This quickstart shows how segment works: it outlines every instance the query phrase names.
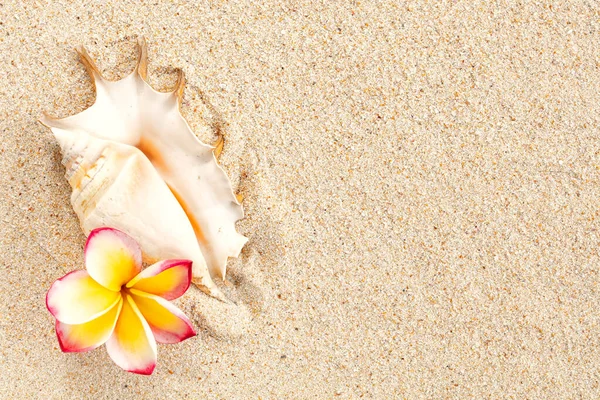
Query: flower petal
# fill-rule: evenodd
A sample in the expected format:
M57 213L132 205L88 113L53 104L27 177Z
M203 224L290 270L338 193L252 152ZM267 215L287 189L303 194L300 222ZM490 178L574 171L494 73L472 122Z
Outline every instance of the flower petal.
M66 324L56 320L56 331L60 347L63 352L83 352L95 349L106 342L113 332L118 317L121 310L123 301L119 299L118 303L114 305L111 309L102 315L95 319L85 323L76 325Z
M119 292L114 292L107 289L94 281L87 271L83 270L74 271L55 281L49 290L46 297L46 305L51 314L59 321L68 324L82 324L97 318L105 313L113 307L119 300L121 296Z
M153 371L156 365L157 353L156 342L150 328L132 299L130 295L124 294L123 306L113 333L106 343L107 352L114 362L122 368L130 372L146 375L150 375Z
M188 260L167 260L158 262L147 268L140 273L129 282L127 283L126 287L136 289L162 297L168 300L172 300L178 298L186 292L190 285L192 274L192 261Z
M131 293L136 305L150 326L156 340L160 343L177 343L196 335L191 323L183 312L166 300L161 297L146 293L135 289L131 289Z
M119 291L123 285L129 281L141 271L142 261L142 254L139 246L133 238L118 230L110 228L99 228L91 231L87 240L84 251L86 267L91 277L106 288L115 291Z

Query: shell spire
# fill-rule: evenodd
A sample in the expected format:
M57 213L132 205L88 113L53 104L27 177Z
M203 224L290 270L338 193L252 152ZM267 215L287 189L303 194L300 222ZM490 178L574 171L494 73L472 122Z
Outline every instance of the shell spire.
M81 62L87 70L88 74L95 84L97 79L98 81L103 79L102 75L96 65L94 61L83 46L80 46L75 49L80 57Z
M138 38L137 48L138 50L138 59L136 67L136 71L138 74L144 81L147 80L147 46L146 41L144 35Z

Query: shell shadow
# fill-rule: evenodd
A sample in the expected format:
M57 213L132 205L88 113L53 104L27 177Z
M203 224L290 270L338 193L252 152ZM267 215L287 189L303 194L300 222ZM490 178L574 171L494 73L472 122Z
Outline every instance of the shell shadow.
M263 289L255 280L262 281L262 279L257 279L258 272L255 271L256 252L251 248L250 250L242 253L241 260L231 265L228 271L227 277L228 281L235 289L235 293L231 295L232 300L237 303L243 303L251 310L254 315L261 313L264 308L266 297Z
M238 231L249 238L238 258L229 258L225 282L216 282L219 287L235 305L216 304L214 300L209 300L215 306L204 308L206 296L200 293L205 299L199 299L193 311L196 325L205 335L222 340L236 339L251 324L253 319L260 316L273 299L268 278L277 270L277 266L284 254L281 238L280 223L273 214L265 213L257 217L256 212L262 195L274 192L272 187L264 186L269 184L259 178L258 171L267 167L259 152L252 149L244 149L242 154L234 154L236 160L232 162L238 166L230 177L237 193L242 194L245 218L236 223ZM193 91L194 98L187 106L196 111L195 105L200 105L200 115L194 115L191 119L199 119L208 126L209 133L200 139L228 136L230 126L211 102L208 95L196 86L188 83L188 87ZM204 312L208 308L213 312L218 308L222 313L218 319ZM260 232L260 235L253 235L253 232ZM268 252L260 251L269 248ZM244 134L252 135L252 131ZM258 239L260 243L254 241Z
M215 339L229 341L237 341L246 333L252 320L250 310L243 304L225 303L210 297L197 288L190 288L184 297L182 308L186 311L186 314L193 320L194 324L197 328L197 332L200 336L211 337Z

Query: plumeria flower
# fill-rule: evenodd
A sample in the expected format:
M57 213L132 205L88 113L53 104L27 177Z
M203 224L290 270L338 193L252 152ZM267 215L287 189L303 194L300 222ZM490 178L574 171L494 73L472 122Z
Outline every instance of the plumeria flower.
M127 371L147 375L151 374L155 368L157 357L157 343L177 343L196 335L189 319L176 307L168 302L183 295L190 286L192 261L186 260L168 260L157 262L142 271L142 252L134 239L119 230L108 228L101 228L91 231L84 249L86 270L73 271L54 282L47 294L46 300L47 308L56 319L56 331L61 350L65 352L85 352L105 344L109 355L116 364Z

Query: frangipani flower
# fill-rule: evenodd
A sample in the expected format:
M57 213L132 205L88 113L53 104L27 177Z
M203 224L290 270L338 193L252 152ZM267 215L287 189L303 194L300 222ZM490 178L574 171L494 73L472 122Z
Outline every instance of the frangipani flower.
M168 260L157 262L142 271L142 256L140 248L133 239L121 231L110 228L97 228L90 233L84 249L86 269L74 271L55 281L48 292L46 299L47 308L56 319L56 331L61 350L65 352L78 352L89 351L106 343L107 352L114 362L126 371L148 375L152 373L156 365L157 351L156 343L177 343L196 335L189 319L176 307L168 302L183 295L190 285L192 261L186 260Z

